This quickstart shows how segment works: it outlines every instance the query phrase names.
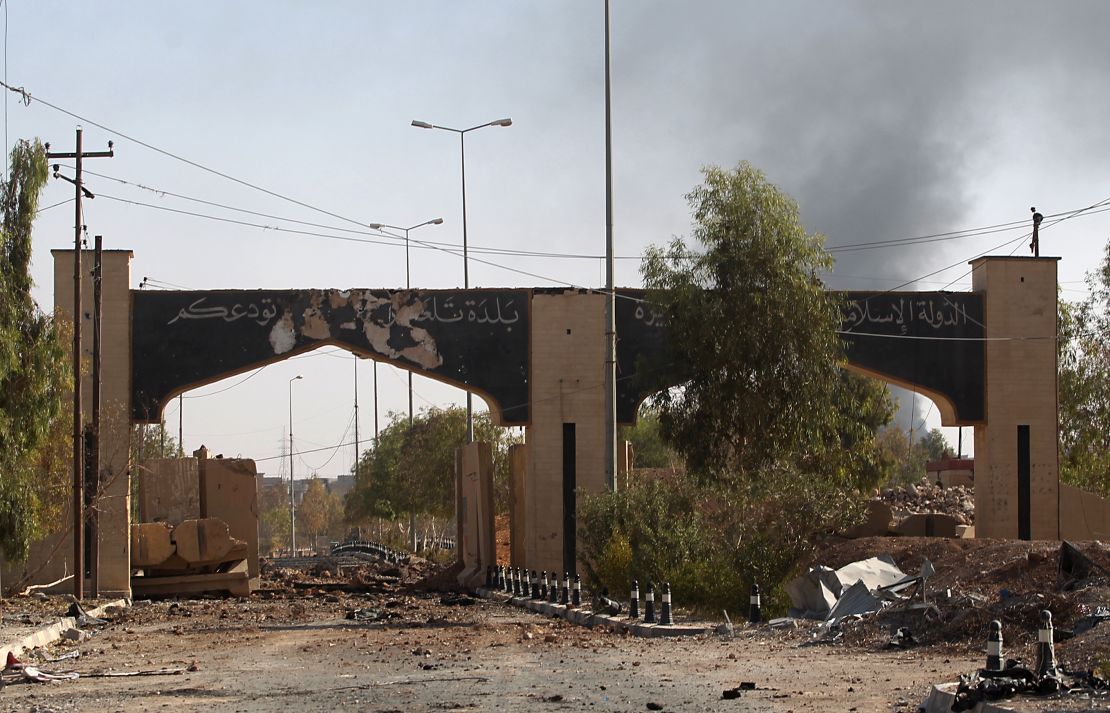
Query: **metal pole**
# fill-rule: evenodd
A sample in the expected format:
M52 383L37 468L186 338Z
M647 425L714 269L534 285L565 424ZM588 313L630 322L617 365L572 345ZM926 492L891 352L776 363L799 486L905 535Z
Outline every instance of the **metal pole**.
M179 395L179 452L183 457L185 453L183 441L183 395Z
M360 442L359 433L359 414L358 391L358 371L359 357L354 354L354 420L355 456L353 472L357 479L358 470Z
M90 573L90 596L98 597L99 532L98 525L98 501L100 494L100 460L101 450L100 435L101 413L101 392L102 342L101 337L102 315L102 235L96 235L94 240L93 297L94 301L93 318L92 403L92 418L90 463L92 495L92 506L89 513L90 537L89 569Z
M374 412L374 446L376 451L378 446L379 428L378 386L378 363L375 359L373 363L373 390Z
M290 556L296 556L295 539L295 502L294 479L294 451L292 399L291 392L292 382L301 377L295 377L288 382L289 435L289 448L290 502L291 546Z
M413 378L411 370L407 370L408 400L408 424L410 431L413 425ZM411 290L409 242L409 233L411 228L404 229L405 239L406 290ZM464 238L464 282L465 278L465 236Z
M606 327L605 398L605 471L607 486L611 492L617 489L617 438L616 415L616 336L612 185L611 101L610 68L610 1L605 1L605 149L606 233L606 307L605 311Z
M78 601L84 597L84 511L82 407L81 348L82 316L82 254L81 237L83 217L82 209L82 130L79 126L76 130L75 221L74 255L73 360L74 383L73 408L73 515L74 545L73 556L74 578L74 596Z
M83 130L77 126L75 152L51 152L47 143L47 158L75 158L75 178L72 182L75 188L75 228L74 248L73 371L73 505L74 555L73 559L74 597L79 600L84 596L84 517L85 513L83 476L84 464L81 361L82 301L82 253L81 236L83 227L82 197L94 197L84 189L82 178L83 159L87 157L113 157L112 142L108 142L109 151L103 152L84 152L82 142ZM55 177L59 176L55 167Z
M466 206L465 159L465 131L459 132L460 140L460 156L462 199L463 254L464 270L464 289L469 289L468 268L467 212ZM466 399L467 418L466 423L466 440L468 444L474 442L473 423L473 408L472 393L467 388Z

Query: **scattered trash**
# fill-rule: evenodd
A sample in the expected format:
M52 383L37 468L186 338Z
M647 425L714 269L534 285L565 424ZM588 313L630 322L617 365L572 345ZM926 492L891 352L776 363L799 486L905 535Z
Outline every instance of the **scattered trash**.
M470 596L462 595L446 595L440 598L440 604L448 606L469 606L475 604L476 600Z
M125 677L148 676L175 675L179 675L185 672L186 668L161 668L161 669L126 671L99 671L83 674L83 676L88 678L105 677Z
M78 601L72 601L66 616L75 618L79 627L84 628L95 626L102 626L108 624L107 620L101 618L90 616Z
M772 629L778 629L797 628L798 624L797 619L790 617L782 617L778 618L775 618L768 621L768 626Z
M888 644L888 648L910 648L918 643L914 637L909 627L899 627Z
M727 610L722 610L725 622L716 626L715 631L718 635L727 636L731 638L734 632L734 627L728 614Z
M70 651L48 660L52 663L67 660L75 659L80 657L80 650L76 649Z
M359 608L346 611L344 619L358 621L376 621L390 618L392 614L373 608Z
M24 679L40 682L45 682L65 680L73 680L79 678L79 674L75 672L54 673L42 670L34 666L24 664L20 666Z
M1083 617L1077 620L1072 630L1073 635L1079 635L1094 628L1105 621L1110 620L1110 610L1103 606L1099 606L1094 613Z
M663 710L664 705L654 702L648 702L645 707L649 710L656 711Z
M753 682L741 682L736 688L726 689L722 692L721 698L728 700L740 698L742 691L751 691L756 690L756 684Z

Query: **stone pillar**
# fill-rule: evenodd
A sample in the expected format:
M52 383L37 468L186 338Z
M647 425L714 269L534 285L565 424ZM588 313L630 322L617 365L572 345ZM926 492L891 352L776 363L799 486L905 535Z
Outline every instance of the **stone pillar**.
M605 353L604 295L569 289L534 290L531 311L531 423L526 430L528 486L525 491L525 566L531 569L561 572L576 566L564 564L564 502L576 503L583 493L604 491L606 487L604 467L604 375ZM564 489L564 446L565 426L574 426L574 491Z
M985 350L986 424L975 426L975 487L976 537L988 538L1058 539L1060 528L1059 498L1056 337L1057 333L1057 258L1005 257L985 257L973 261L973 291L984 293L984 315L987 341Z
M527 525L526 514L526 487L528 483L527 463L528 459L528 444L514 444L509 447L510 473L509 506L510 550L510 562L512 566L522 566L526 558Z
M99 501L99 591L101 596L130 596L130 480L129 465L130 431L131 319L130 265L133 254L130 250L104 250L102 258L102 293L103 311L101 331L102 358L101 403L101 482L104 490ZM54 308L68 319L73 320L73 250L54 250ZM83 358L91 362L93 289L92 273L94 252L86 249L82 254L82 290L83 314L81 319ZM63 557L65 572L72 573L71 532L52 559ZM91 375L86 374L83 387L83 408L86 422L91 421ZM71 523L72 515L62 520ZM50 581L41 575L35 579ZM53 562L46 570L55 569Z
M458 520L461 537L458 541L459 555L463 564L463 570L458 576L458 583L465 587L484 586L486 566L494 563L496 559L496 546L492 476L492 453L490 444L483 442L469 443L456 451L457 470L456 474L457 488L456 516Z

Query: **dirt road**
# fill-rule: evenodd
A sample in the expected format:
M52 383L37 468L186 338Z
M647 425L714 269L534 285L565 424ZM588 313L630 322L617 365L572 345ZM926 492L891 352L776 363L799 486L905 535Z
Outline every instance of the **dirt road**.
M734 639L641 639L583 628L488 601L468 606L444 606L435 595L366 601L222 601L166 602L140 607L80 645L81 658L42 666L90 672L107 669L130 671L196 667L176 675L81 679L56 683L10 685L0 693L0 709L18 711L325 711L348 710L381 711L588 710L607 711L869 711L914 710L933 681L951 680L979 663L965 656L922 655L911 651L859 651L827 646L799 647L804 635L739 632ZM342 618L353 604L367 604L372 615L390 616L388 620L363 622ZM758 687L733 700L722 700L722 691L750 681Z

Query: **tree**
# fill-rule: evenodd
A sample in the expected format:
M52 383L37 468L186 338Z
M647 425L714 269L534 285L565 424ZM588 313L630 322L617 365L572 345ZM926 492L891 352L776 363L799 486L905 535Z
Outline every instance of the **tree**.
M177 458L184 457L184 453L176 438L169 434L163 422L158 424L135 424L132 428L132 442L131 449L135 460L139 462L152 458Z
M767 466L787 460L820 456L826 465L838 455L828 449L843 451L834 437L844 424L835 400L843 384L838 368L843 360L838 302L825 291L818 274L832 265L819 234L806 234L795 203L746 161L730 172L714 166L703 170L705 181L687 196L694 218L693 238L701 245L696 251L676 237L666 249L649 248L642 271L651 299L668 318L665 366L678 386L655 397L665 435L693 468L713 480L758 479Z
M341 514L341 506L337 498L333 493L329 493L323 481L314 475L308 483L296 513L299 531L314 538L319 535L331 532L336 524Z
M1096 493L1110 496L1110 241L1104 249L1103 260L1097 269L1087 274L1087 282L1090 292L1087 298L1074 304L1060 301L1058 353L1059 357L1058 386L1058 413L1060 433L1060 473L1063 481Z
M889 474L881 482L896 485L916 484L927 475L927 462L953 457L953 453L940 429L934 428L916 442L911 442L904 428L890 426L880 430L877 436L878 449L890 464Z
M49 173L45 151L39 141L20 140L11 152L9 180L0 185L0 306L0 549L9 560L25 559L32 541L46 534L47 529L57 522L64 499L68 460L54 457L69 434L60 420L66 415L65 401L71 372L67 360L65 327L55 316L42 313L31 296L32 282L29 269L32 244L32 228L40 193Z
M632 443L633 455L632 468L660 468L673 467L678 460L676 455L663 439L658 411L650 406L645 406L640 409L635 424L623 428L622 438Z
M666 248L649 248L642 269L653 311L666 316L666 353L660 361L643 367L664 375L676 386L653 397L665 440L685 459L688 471L586 499L579 518L584 557L592 577L611 587L625 586L629 578L670 581L685 600L708 609L735 609L745 601L751 584L758 581L773 598L783 598L779 584L819 537L853 523L861 513L864 494L890 474L892 462L876 443L875 434L893 416L893 404L884 385L846 371L839 335L841 303L824 289L818 274L832 265L819 235L805 233L795 203L748 163L731 170L704 168L704 182L687 195L693 213L695 249L676 237Z
M454 470L455 450L466 443L466 414L464 409L454 407L446 409L429 408L416 414L410 429L407 414L389 413L389 423L379 434L375 445L363 453L356 468L356 485L345 504L346 520L353 524L377 517L393 520L410 513L442 518L453 516L455 501ZM507 430L493 425L488 414L480 413L474 416L475 440L492 444L496 501L502 509L505 503L509 469L508 446L517 441Z

